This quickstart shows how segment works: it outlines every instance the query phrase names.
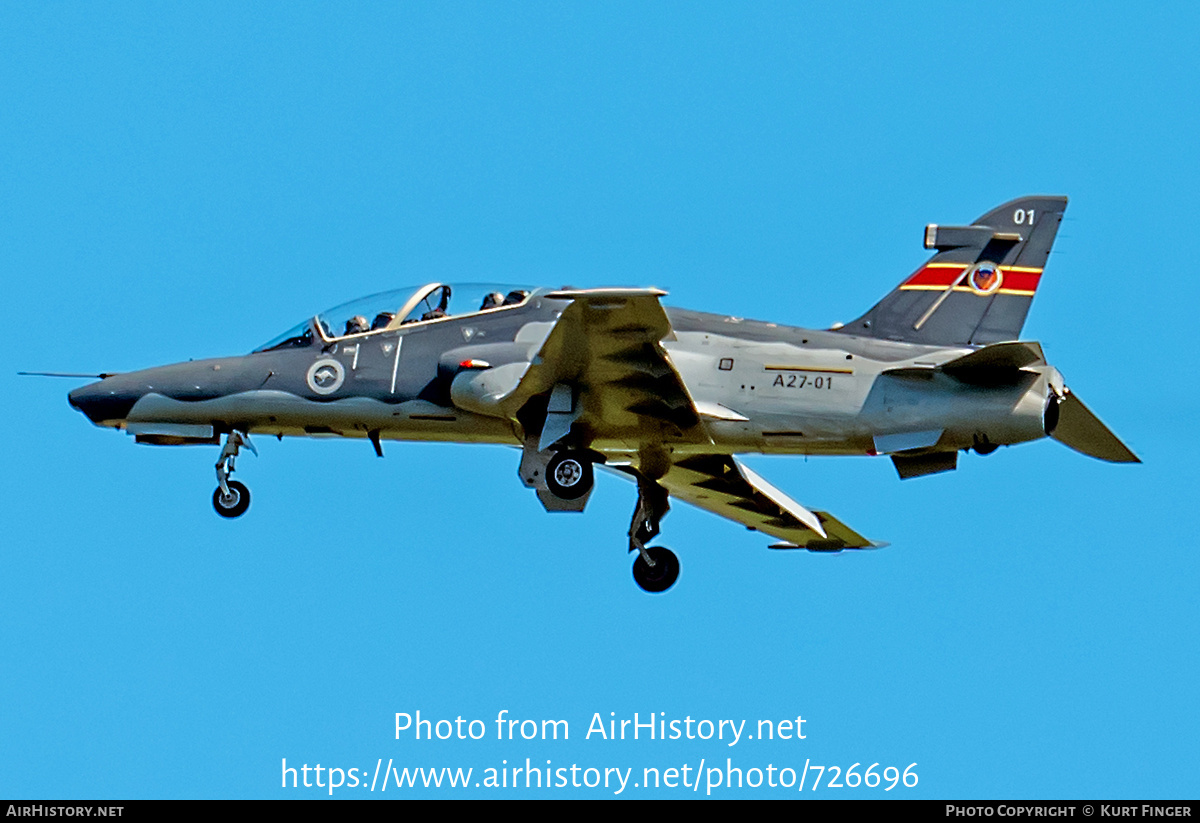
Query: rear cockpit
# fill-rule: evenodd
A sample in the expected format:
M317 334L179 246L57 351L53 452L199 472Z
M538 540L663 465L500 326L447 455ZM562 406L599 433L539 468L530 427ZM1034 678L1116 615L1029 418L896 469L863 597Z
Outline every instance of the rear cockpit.
M406 326L506 309L523 305L533 290L520 286L492 283L449 284L433 282L422 285L383 292L352 301L325 311L297 325L254 350L258 352L311 346L317 335L327 341L396 330Z

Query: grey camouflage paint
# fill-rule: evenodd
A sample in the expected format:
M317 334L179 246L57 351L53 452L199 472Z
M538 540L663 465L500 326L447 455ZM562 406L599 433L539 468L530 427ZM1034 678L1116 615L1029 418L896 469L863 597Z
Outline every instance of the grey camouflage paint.
M821 550L875 546L825 512L810 513L727 456L741 454L890 455L902 479L952 469L962 449L987 454L999 447L1036 440L1051 433L1073 448L1108 461L1138 460L1066 388L1058 371L1046 363L1037 344L1015 344L1033 294L986 293L978 288L907 290L911 277L861 317L839 329L814 330L659 306L656 290L533 291L524 303L332 339L315 320L294 344L242 356L193 361L111 376L73 391L68 399L97 425L126 430L143 444L216 444L228 432L289 436L327 436L504 444L523 448L521 476L551 509L581 510L587 496L575 504L548 497L540 474L550 453L568 450L628 472L639 480L639 509L631 529L631 549L646 550L635 536L644 501L662 493L651 534L665 511L666 492L648 492L659 480L673 495L784 539L782 546ZM926 240L938 250L925 267L1014 266L1043 269L1066 204L1064 197L1028 197L1006 203L968 226L929 228ZM565 436L538 443L550 409Z

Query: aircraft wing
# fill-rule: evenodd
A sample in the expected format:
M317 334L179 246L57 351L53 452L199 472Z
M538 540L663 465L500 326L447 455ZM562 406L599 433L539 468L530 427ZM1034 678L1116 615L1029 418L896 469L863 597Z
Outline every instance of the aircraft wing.
M676 461L659 483L674 497L782 540L770 547L782 549L804 548L814 551L878 548L887 544L874 542L862 536L827 512L810 511L732 457L724 455L701 455Z
M551 292L547 298L571 300L543 343L538 354L511 396L504 400L514 412L531 397L548 393L550 405L542 446L546 446L574 425L585 427L601 438L625 439L633 444L641 442L711 442L689 393L661 342L674 336L658 297L666 293L655 289L592 289ZM565 397L558 392L559 385L566 390Z

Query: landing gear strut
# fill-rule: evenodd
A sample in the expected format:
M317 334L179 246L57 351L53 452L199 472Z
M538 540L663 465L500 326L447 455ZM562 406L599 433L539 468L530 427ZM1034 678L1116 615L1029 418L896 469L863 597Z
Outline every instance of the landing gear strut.
M234 470L236 456L243 445L257 456L257 449L250 443L249 436L233 430L227 437L216 464L216 471L218 486L214 491L212 499L214 509L218 515L227 518L236 518L245 513L250 505L250 492L244 484L228 479Z
M649 547L645 545L660 533L660 520L669 511L668 492L656 482L638 475L638 500L629 533L629 550L639 552L633 566L633 575L636 583L645 591L652 593L664 592L672 586L678 577L680 569L679 561L675 554L667 548L658 546Z

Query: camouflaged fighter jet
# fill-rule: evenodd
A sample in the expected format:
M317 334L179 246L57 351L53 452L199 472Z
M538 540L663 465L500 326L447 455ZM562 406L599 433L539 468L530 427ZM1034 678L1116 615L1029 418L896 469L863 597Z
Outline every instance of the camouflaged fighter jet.
M648 592L665 591L679 575L679 561L669 549L650 545L673 496L776 538L773 548L835 551L880 547L827 512L809 510L740 462L737 454L889 455L901 479L954 470L959 450L988 454L997 448L1049 436L1084 454L1116 463L1139 461L1066 386L1037 343L1017 340L1067 205L1066 197L1036 196L1011 201L966 226L926 226L924 243L934 256L859 319L827 330L812 330L661 306L662 291L651 288L556 289L434 283L372 296L317 315L244 356L202 360L109 376L70 393L69 402L98 425L122 429L140 444L221 444L212 503L221 517L240 517L251 503L246 485L231 479L235 458L253 435L364 437L382 457L382 440L424 440L503 444L520 448L519 477L550 511L582 511L592 490L596 463L634 479L639 494L629 536L635 581Z

